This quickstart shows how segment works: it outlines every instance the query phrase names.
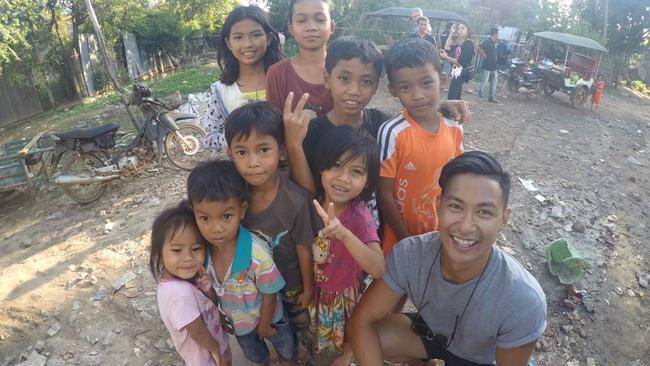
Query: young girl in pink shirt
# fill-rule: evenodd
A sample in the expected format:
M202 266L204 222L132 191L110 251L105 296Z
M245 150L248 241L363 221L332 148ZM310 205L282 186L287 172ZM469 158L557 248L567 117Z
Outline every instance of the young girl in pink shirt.
M184 200L180 205L162 212L154 221L151 238L150 267L155 279L159 282L157 293L157 299L160 315L170 335L176 349L188 366L231 366L231 354L227 336L222 328L219 311L214 303L203 292L214 291L203 265L205 257L206 242L199 232L193 213Z

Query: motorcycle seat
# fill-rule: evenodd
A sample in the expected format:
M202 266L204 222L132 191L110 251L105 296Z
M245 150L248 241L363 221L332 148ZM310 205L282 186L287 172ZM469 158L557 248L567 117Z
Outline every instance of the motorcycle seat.
M54 133L54 135L62 139L91 139L100 136L109 132L116 132L119 128L119 124L111 123L100 126L91 128L78 128L63 132L59 133Z
M164 112L159 114L159 118L164 122L167 124L175 124L175 122L183 120L194 119L198 118L198 116L194 114L190 113L186 113L175 111L171 111L167 112Z

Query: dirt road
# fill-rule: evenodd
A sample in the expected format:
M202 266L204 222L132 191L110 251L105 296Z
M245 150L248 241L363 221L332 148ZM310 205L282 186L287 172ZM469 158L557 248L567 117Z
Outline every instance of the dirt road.
M473 115L466 129L466 149L481 149L494 153L514 176L511 198L512 217L498 244L508 248L540 281L548 299L548 328L533 357L538 365L587 365L591 357L597 365L650 365L650 306L646 289L641 287L637 275L650 272L650 207L650 153L648 145L650 129L650 100L621 89L613 93L606 92L599 112L572 109L566 95L557 94L531 101L520 95L505 97L496 105L466 93ZM165 163L161 168L153 164L142 174L112 183L103 199L81 207L63 195L60 189L40 180L36 202L22 191L0 195L0 365L13 365L29 357L38 365L85 365L169 365L180 364L156 311L155 284L147 268L149 228L157 212L183 198L186 174ZM548 272L546 257L547 244L558 237L569 237L590 266L587 276L575 286L582 298L567 302L566 287ZM397 113L399 105L382 86L371 105ZM4 137L32 133L23 126L1 132ZM124 275L133 279L114 293L111 286ZM529 179L539 191L529 192L516 178ZM238 353L234 365L246 364ZM538 194L547 199L542 203L534 197Z

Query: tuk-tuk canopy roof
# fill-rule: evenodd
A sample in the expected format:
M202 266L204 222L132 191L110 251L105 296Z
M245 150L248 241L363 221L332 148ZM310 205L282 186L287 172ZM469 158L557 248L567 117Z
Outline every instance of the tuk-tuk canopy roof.
M567 44L574 46L586 48L595 50L603 52L607 52L609 51L598 42L589 38L574 35L565 33L546 31L534 33L535 36L546 39Z
M435 19L466 23L468 22L468 20L455 12L439 10L422 9L424 16L425 16L431 19ZM412 12L413 8L389 7L372 12L367 14L367 16L382 17L410 17Z

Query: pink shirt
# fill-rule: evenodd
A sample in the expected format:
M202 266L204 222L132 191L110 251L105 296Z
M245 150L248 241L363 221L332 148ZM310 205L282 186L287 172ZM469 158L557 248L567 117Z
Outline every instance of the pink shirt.
M329 292L340 293L347 288L354 287L362 277L363 272L359 264L355 261L341 241L334 239L327 239L317 237L313 243L314 267L314 285ZM370 211L362 200L358 199L351 202L348 207L339 217L340 222L364 243L379 242L376 226Z
M211 366L215 365L209 352L203 348L190 337L185 327L200 316L209 332L220 345L222 353L228 349L228 337L221 327L218 310L213 302L205 296L197 286L187 281L170 278L162 278L158 286L157 299L160 315L169 333L177 351L188 366Z

